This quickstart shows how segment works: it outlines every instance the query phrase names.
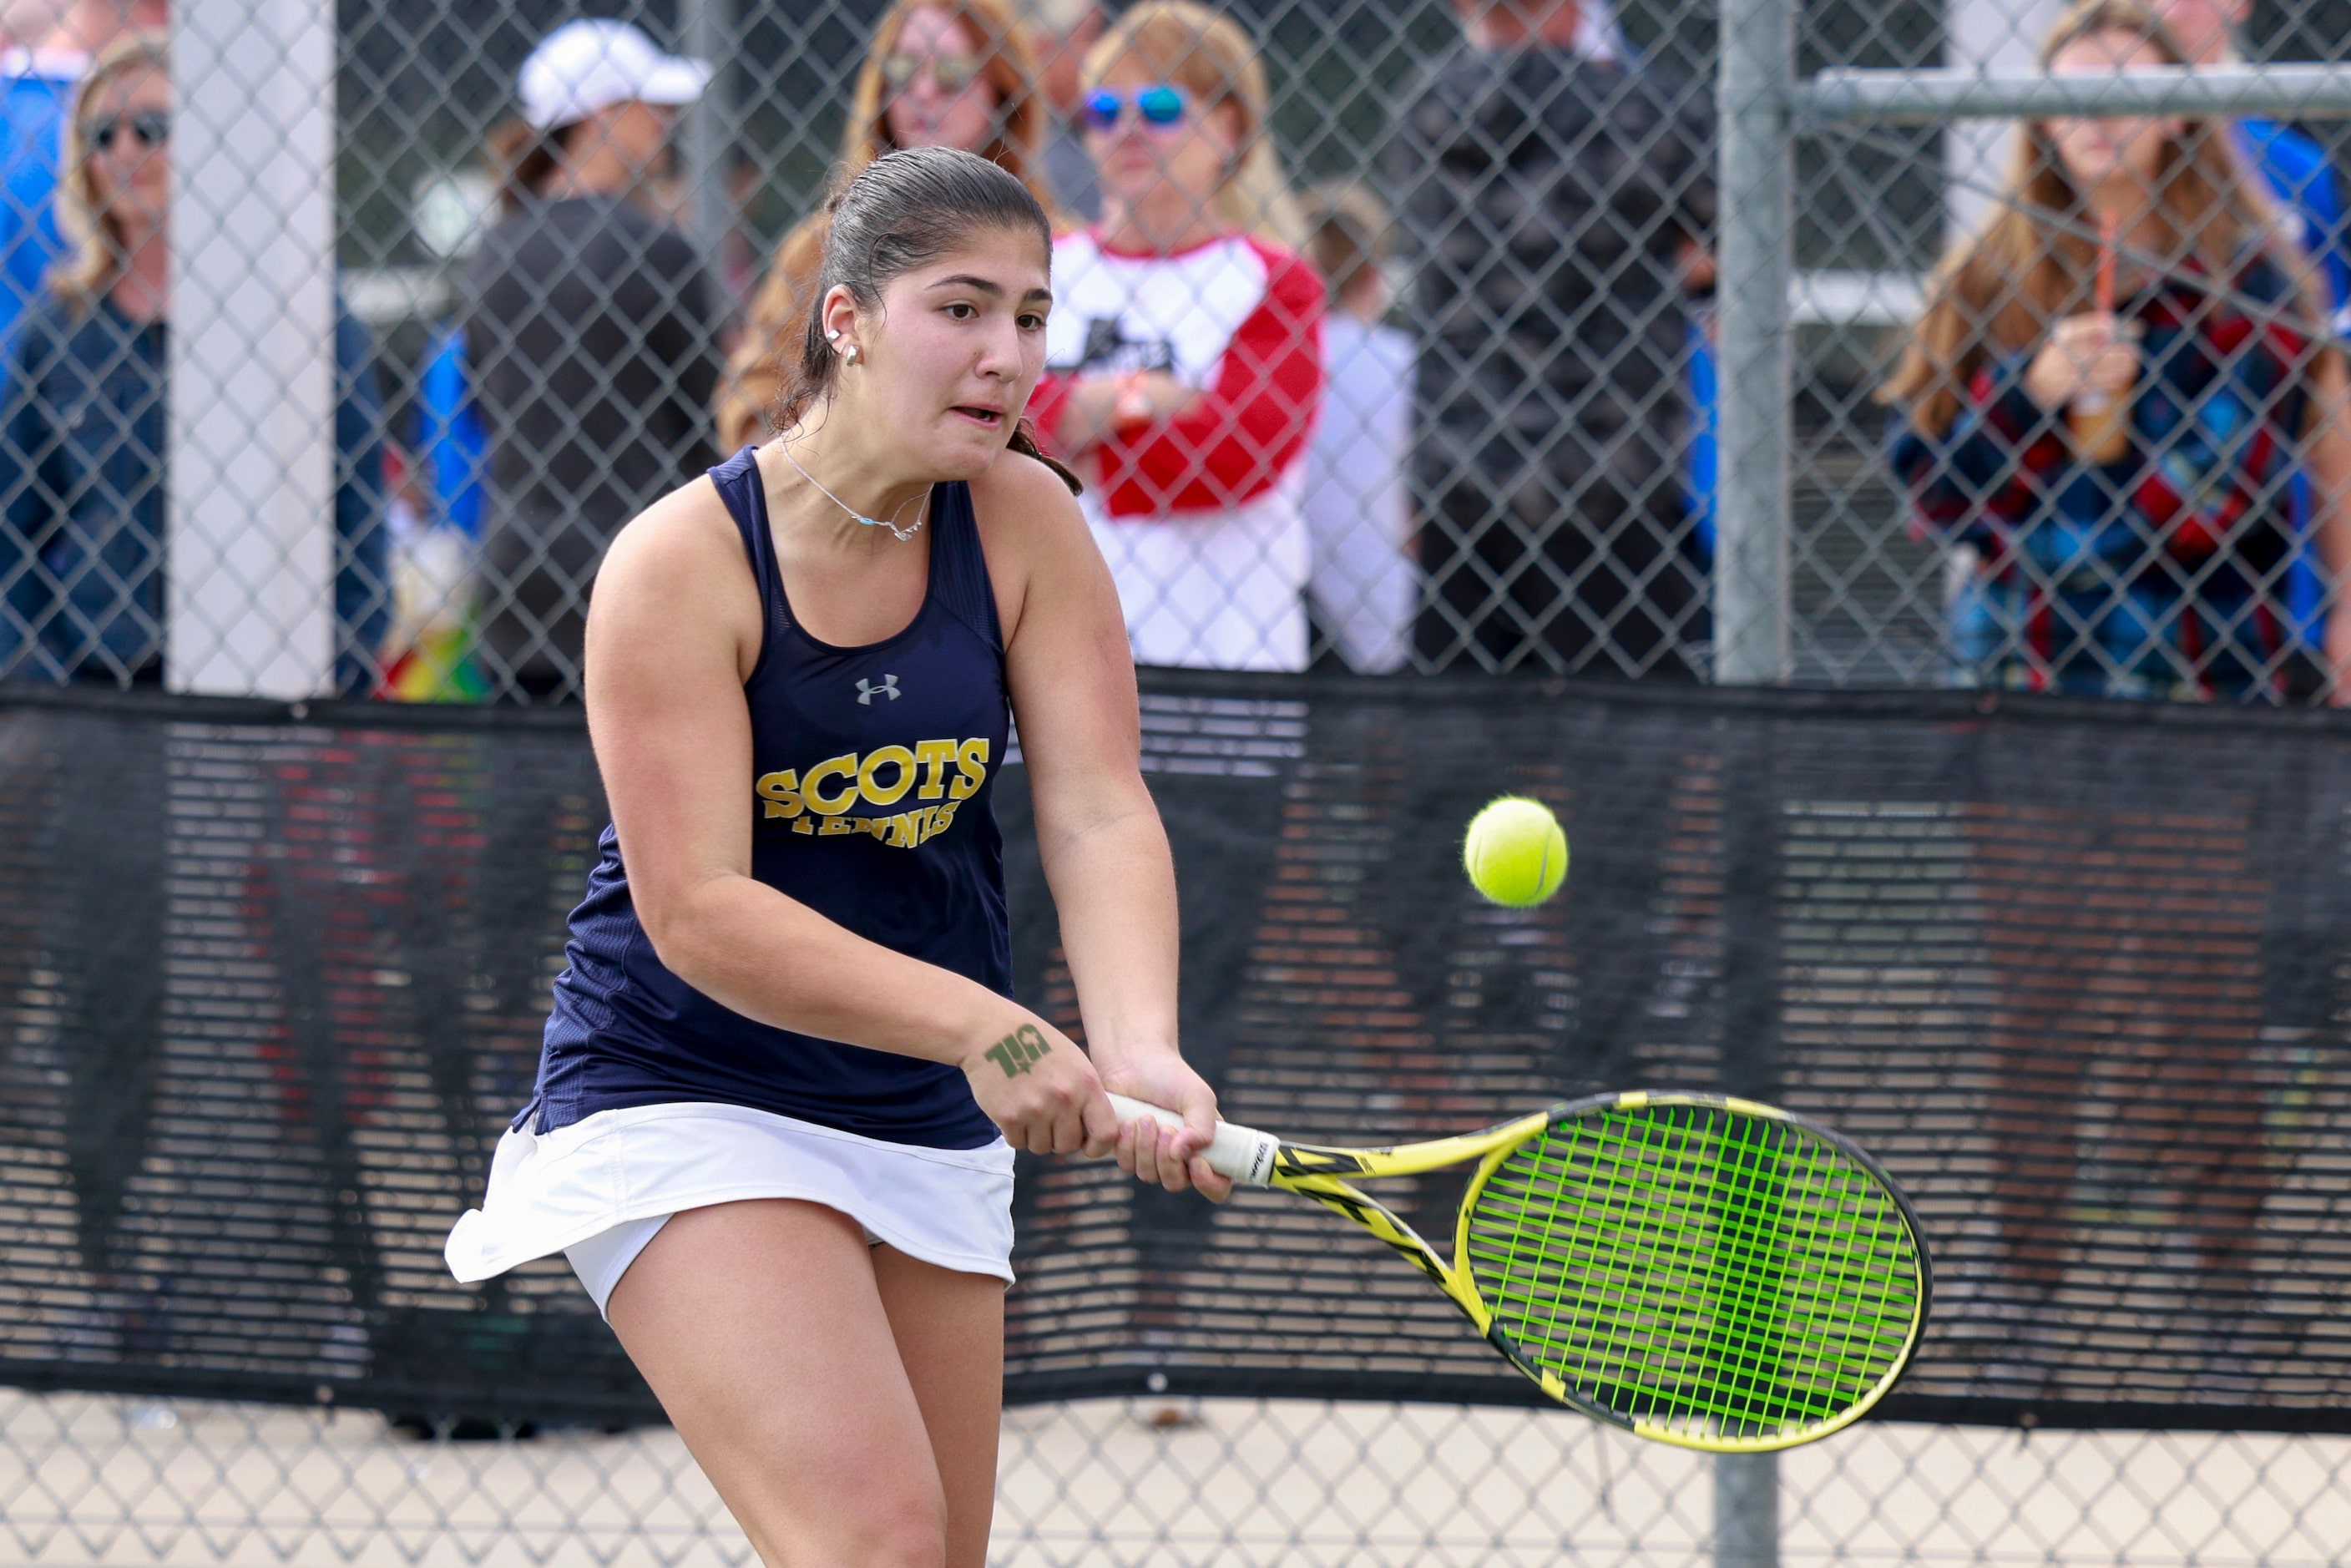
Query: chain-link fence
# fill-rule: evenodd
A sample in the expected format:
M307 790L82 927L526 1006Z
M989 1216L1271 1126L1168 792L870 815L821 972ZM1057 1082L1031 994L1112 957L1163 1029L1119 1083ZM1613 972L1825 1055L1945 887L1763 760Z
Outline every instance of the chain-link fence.
M1560 1414L1433 1406L1217 1400L1090 1402L1012 1411L1005 1425L994 1560L1011 1564L1706 1564L1713 1561L1706 1464ZM367 1415L57 1396L0 1397L0 1541L26 1565L302 1563L738 1564L757 1561L679 1443L668 1431L541 1431L520 1440L432 1441ZM1788 1563L2293 1565L2336 1564L2351 1531L2351 1444L2334 1438L2114 1432L2016 1432L1876 1425L1786 1460L1781 1556Z
M605 542L632 514L744 440L761 436L812 285L827 172L905 142L963 142L1018 169L1054 216L1059 293L1031 416L1046 446L1078 467L1144 662L1237 667L1579 669L1695 675L1707 668L1709 490L1704 320L1714 208L1710 19L1670 6L1585 14L1562 49L1479 50L1445 4L1323 0L1235 11L1236 32L1179 9L1100 41L1107 19L1090 4L756 6L718 0L601 7L643 32L558 35L569 5L344 5L334 16L183 5L178 57L72 78L28 56L19 95L49 118L17 160L74 159L81 176L18 196L29 220L45 202L79 239L21 221L12 276L19 371L8 456L0 669L21 680L159 681L188 689L546 699L575 695L587 588ZM172 142L48 143L134 99L164 106L184 99ZM170 243L119 191L170 163ZM665 100L632 117L603 99L622 89ZM161 344L164 282L177 331Z
M110 145L50 196L33 167L87 147L25 141L9 319L20 318L0 662L20 679L165 680L196 688L545 698L576 692L581 610L602 544L630 514L765 425L822 235L806 226L831 168L904 141L961 139L1018 164L1061 225L1061 301L1032 414L1046 443L1092 478L1086 504L1146 663L1708 673L1714 622L1757 571L1798 678L2305 695L2326 682L2334 504L2322 325L2351 299L2332 133L2262 119L2193 142L2221 182L2212 235L2116 236L2117 307L2156 381L2105 437L2122 455L2084 464L2066 423L2084 390L2018 336L2036 315L2096 314L2096 215L2029 217L2072 188L2044 137L2030 191L2006 169L2011 124L1808 118L1789 189L1746 167L1740 214L1787 203L1792 267L1741 253L1736 278L1775 300L1727 382L1715 341L1718 36L1710 11L1646 5L1582 12L1549 49L1509 47L1510 21L1467 28L1447 5L1292 0L1237 10L1246 36L1138 34L1088 59L1104 20L1084 4L942 15L902 38L907 7L741 8L720 0L620 8L654 43L721 62L663 135L581 104L655 60L606 61L610 38L554 39L535 108L520 68L572 13L518 0L497 7L345 5L334 19L183 8L184 122L172 149ZM1799 68L2032 67L2057 7L1840 4L1806 14ZM1957 360L1903 361L1938 256L1997 210L2055 260L2028 288L1984 271L1930 324ZM1199 108L1222 161L1142 158L1106 188L1093 161L1168 130L1091 92L1156 73ZM106 265L128 242L91 202L168 157L176 236L152 287ZM2332 58L2342 18L2315 0L2253 13L2234 46L2262 62ZM1787 515L1756 562L1717 573L1717 517L1751 484ZM2254 276L2255 305L2189 320L2180 267ZM1718 472L1719 385L1777 411L1732 468ZM2229 7L2195 0L2146 58L2227 49ZM33 54L16 92L53 141L76 84L39 71ZM2246 347L2245 329L2291 305L2304 343ZM1133 214L1171 202L1207 226L1153 235ZM168 273L180 321L166 385L158 289ZM1729 149L1767 147L1768 114ZM193 455L167 471L168 433Z
M2297 698L2330 685L2337 465L2325 321L2351 300L2335 121L2183 125L2168 157L2210 154L2210 209L2135 222L2126 136L2044 137L2033 171L2122 170L2050 217L2005 162L2013 123L1791 109L1772 67L2033 69L2056 9L2017 0L1844 0L1753 20L1729 76L1767 94L1718 103L1722 20L1709 5L1458 10L1437 0L1254 0L1225 7L1248 51L1197 24L1172 48L1080 1L597 4L645 36L558 34L582 8L559 2L183 1L22 12L1 87L11 128L0 302L11 358L0 454L0 679L271 695L540 703L577 697L582 617L597 559L623 520L766 424L812 276L810 220L835 163L911 141L956 141L1019 166L1060 230L1037 423L1045 447L1073 464L1144 661L1267 669L1532 671ZM1007 1561L1418 1561L1717 1556L1708 1468L1553 1416L1433 1406L1146 1401L1030 1407L1008 1417L998 1533ZM46 1394L0 1406L0 1511L27 1562L745 1558L746 1549L665 1433L560 1431L447 1445L387 1435L375 1416ZM2339 1439L1880 1427L1784 1463L1780 1550L1829 1559L2332 1564L2351 1538ZM2239 51L2259 62L2339 60L2351 20L2340 0L2252 5L2173 0L2174 43L2194 57L2234 18ZM2055 268L1993 273L1945 313L1949 353L1901 381L1945 248L1999 212L2023 214ZM2118 320L2073 375L2041 350L2067 316ZM1718 337L1713 296L1766 287ZM168 50L102 36L169 21Z
M538 700L577 693L581 613L601 546L634 510L766 427L819 256L827 171L903 141L964 141L1019 168L1056 219L1061 294L1031 415L1046 445L1078 465L1144 661L1234 667L1481 668L1705 675L1747 584L1770 606L1760 662L1729 648L1726 671L1850 684L1970 682L2148 694L2304 695L2328 684L2337 452L2325 325L2351 298L2332 131L2268 119L2185 122L2202 206L2107 244L2046 136L2025 181L2007 168L2012 122L1811 110L1787 183L1773 174L1782 108L1718 138L1713 12L1641 3L1538 25L1506 6L1471 27L1447 5L1285 0L1237 8L1232 37L1178 20L1097 43L1107 18L1076 0L911 16L908 6L755 7L717 0L605 8L644 37L553 37L572 11L554 3L253 10L182 6L179 133L166 149L108 110L146 95L136 59L77 79L54 47L23 58L7 316L17 356L0 537L0 669L21 680L163 681L193 689ZM1801 68L2035 66L2053 5L1814 6L1792 47ZM2145 58L2332 59L2346 31L2332 0L2253 9L2231 44L2229 5L2187 0ZM2027 284L1984 265L1915 335L1937 257L2001 211L2004 240L2048 253ZM2042 349L2063 317L2097 317L2101 276L2118 289L2106 381L2146 373L2144 398L2090 384ZM1719 241L1735 250L1734 282L1771 295L1715 341ZM172 241L113 195L168 159ZM1717 223L1718 147L1735 160L1739 214L1792 214L1777 237ZM591 99L669 69L643 122ZM2101 398L2118 407L2090 461L2069 423ZM1732 68L1792 47L1783 15ZM1726 497L1740 561L1714 560ZM1167 125L1134 91L1164 75ZM124 124L102 150L58 131ZM1196 131L1223 152L1158 157ZM1726 410L1740 434L1726 467L1716 440ZM716 60L709 74L632 49ZM538 100L519 81L542 44Z

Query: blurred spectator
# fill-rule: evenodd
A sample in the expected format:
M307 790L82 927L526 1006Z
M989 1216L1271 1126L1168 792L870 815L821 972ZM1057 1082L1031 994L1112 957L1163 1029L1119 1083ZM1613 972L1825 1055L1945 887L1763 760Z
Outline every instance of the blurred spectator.
M46 37L62 18L66 6L65 0L0 0L0 47L29 47Z
M1303 503L1312 553L1308 595L1321 629L1345 666L1359 672L1391 672L1403 666L1409 654L1418 584L1411 553L1411 515L1405 468L1411 436L1415 345L1408 334L1384 322L1392 298L1380 265L1386 256L1390 215L1362 184L1343 183L1318 188L1308 208L1309 253L1330 291L1322 342L1327 387L1308 455Z
M63 121L76 83L96 56L131 28L158 32L168 26L169 6L163 0L50 0L8 6L6 16L13 44L0 54L0 344L5 344L21 317L44 297L47 272L66 253L52 205L61 166Z
M2305 259L2277 225L2266 190L2242 170L2231 136L2210 121L2139 119L2028 120L2019 131L2008 190L1987 229L1947 256L1887 393L1907 414L1893 456L1928 528L1976 552L1974 578L1955 602L1950 637L1961 682L2143 696L2259 698L2314 695L2329 674L2293 647L2281 594L2294 540L2289 482L2299 462L2314 477L2315 545L2335 580L2351 563L2351 433L2343 428L2346 366L2325 327L2331 311ZM2043 62L2057 73L2095 73L2181 62L2179 51L2154 18L2126 0L2078 6L2051 37ZM2351 601L2338 600L2325 627L2326 663L2340 673L2351 660Z
M2145 697L2272 698L2316 693L2328 675L2292 648L2280 598L2294 533L2289 481L2299 461L2314 479L2316 546L2337 575L2351 559L2351 434L2343 426L2351 380L2325 327L2329 304L2223 122L2186 118L2059 118L2020 124L2005 188L1983 230L1946 255L1887 394L1905 407L1893 459L1928 529L1972 549L1976 570L1952 604L1955 672L1960 682ZM2042 1332L2081 1252L2075 1218L2089 1158L2141 1207L2170 1189L2169 1232L2194 1249L2210 1281L2192 1316L2203 1387L2247 1387L2254 1226L2276 1181L2263 1137L2264 1095L2253 1058L2266 1022L2260 955L2271 880L2242 853L2248 822L2216 809L2194 856L2180 854L2175 824L2025 775L1968 815L1991 995L1988 1116L2001 1271L1982 1284L1989 1317L2022 1343ZM2165 28L2133 0L2086 0L2058 20L2039 57L2052 74L2090 76L2185 63ZM2038 1396L2053 1357L1988 1363L1986 1381ZM2337 677L2351 656L2351 611L2337 603L2325 638ZM2098 1084L2109 1112L2095 1124L2070 1113ZM2158 1102L2192 1092L2193 1114Z
M403 450L388 441L383 453L392 624L383 645L380 696L404 702L481 702L493 694L476 659L478 578L476 552L472 538L458 527L436 517L426 486Z
M1306 667L1309 639L1303 601L1311 559L1301 501L1304 454L1323 382L1319 347L1324 289L1312 267L1270 235L1294 236L1299 227L1267 134L1265 72L1238 25L1187 0L1144 0L1105 35L1087 59L1087 140L1101 175L1102 222L1056 243L1045 376L1029 404L1038 429L1092 479L1081 503L1118 586L1135 659L1144 664L1290 670Z
M1090 224L1100 217L1100 195L1093 162L1084 144L1078 121L1082 110L1084 58L1102 33L1104 19L1098 0L1013 0L1025 26L1038 82L1051 116L1042 162L1061 210Z
M2273 120L2251 116L2234 122L2239 150L2263 178L2276 200L2289 208L2297 222L2302 250L2324 271L2327 298L2336 312L2336 335L2351 337L2351 236L2338 180L2326 150L2308 134ZM2152 8L2187 60L2196 65L2222 65L2240 60L2235 40L2250 17L2252 0L2160 0Z
M846 181L888 151L922 146L948 146L987 157L1021 179L1050 214L1056 212L1040 162L1050 113L1037 89L1028 47L1004 0L897 0L879 23L855 85L835 179ZM764 414L781 391L780 366L799 353L800 314L822 256L827 227L820 209L796 226L778 246L749 308L741 341L730 357L718 403L719 441L731 450L770 433Z
M577 692L589 586L607 544L632 516L715 462L707 413L718 375L712 293L691 241L649 216L634 197L666 167L677 107L696 99L711 75L707 63L663 55L644 34L626 23L593 20L567 23L540 42L519 73L522 120L497 133L492 150L504 174L503 215L473 260L465 336L477 403L490 446L484 646L489 674L510 695L537 700Z
M1697 255L1684 280L1691 298L1691 322L1687 341L1687 393L1689 402L1689 436L1684 457L1684 504L1695 525L1683 540L1684 551L1702 576L1711 564L1715 548L1719 455L1719 384L1714 350L1713 278L1708 257ZM1573 47L1577 54L1601 61L1625 61L1637 58L1605 0L1583 0L1578 5Z
M1584 18L1573 0L1456 0L1468 38L1404 112L1392 154L1404 235L1416 273L1414 319L1420 335L1415 485L1422 513L1420 555L1433 600L1418 620L1421 652L1437 659L1468 653L1489 665L1692 677L1691 653L1708 637L1702 582L1685 552L1691 524L1680 482L1690 424L1685 382L1691 331L1687 289L1701 278L1715 212L1710 105L1703 93L1639 63L1578 53Z
M2273 120L2253 117L2236 121L2239 151L2297 221L2303 252L2323 270L2328 300L2335 309L2334 332L2339 338L2351 337L2351 233L2335 170L2326 149L2304 132ZM2167 0L2154 7L2185 56L2198 65L2231 63L2240 57L2235 42L2249 19L2252 0ZM2332 593L2304 549L2296 551L2288 591L2298 636L2314 645L2323 643L2325 610ZM2293 482L2296 525L2306 538L2314 512L2308 475L2297 472Z
M423 471L417 478L431 499L425 510L433 522L448 525L478 543L486 509L484 483L488 468L488 439L472 392L470 366L462 328L444 328L431 343L417 382L415 442Z
M1585 0L1578 5L1572 47L1580 56L1605 61L1622 61L1631 57L1630 47L1607 0Z
M172 104L167 50L158 35L131 35L101 53L75 91L57 212L68 252L16 330L0 436L0 674L38 681L157 684L164 661L169 169ZM386 622L381 421L365 329L339 309L336 329L336 689L363 695L374 684L373 655Z
M762 161L739 145L729 152L726 180L726 200L725 205L726 223L718 241L718 275L730 318L737 317L758 282L761 257L750 226L750 213L768 173Z

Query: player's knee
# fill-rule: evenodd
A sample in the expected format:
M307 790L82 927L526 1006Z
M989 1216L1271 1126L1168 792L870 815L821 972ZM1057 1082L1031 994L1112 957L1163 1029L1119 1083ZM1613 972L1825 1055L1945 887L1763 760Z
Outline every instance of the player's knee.
M828 1568L945 1568L946 1523L944 1499L900 1487L863 1488L856 1498L839 1500L843 1506L829 1519L779 1519L767 1521L773 1529L763 1529L757 1518L743 1521L755 1552L763 1564L822 1563Z
M867 1552L855 1560L883 1568L946 1568L946 1514L943 1498L934 1496L893 1501L873 1522L873 1534Z
M851 1539L842 1542L835 1562L864 1568L945 1568L947 1520L945 1498L939 1488L904 1484L875 1488L855 1503L849 1515Z

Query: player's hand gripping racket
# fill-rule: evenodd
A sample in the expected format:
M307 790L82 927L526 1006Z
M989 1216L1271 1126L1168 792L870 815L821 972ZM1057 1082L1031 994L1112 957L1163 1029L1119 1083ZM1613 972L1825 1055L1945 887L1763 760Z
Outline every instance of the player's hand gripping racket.
M1299 1145L1227 1122L1204 1155L1210 1167L1238 1181L1309 1196L1372 1232L1429 1276L1496 1349L1554 1398L1600 1420L1672 1445L1719 1452L1773 1450L1816 1439L1852 1422L1879 1400L1903 1373L1928 1321L1931 1275L1917 1224L1907 1201L1874 1160L1839 1135L1768 1105L1693 1093L1627 1092L1569 1103L1468 1135L1376 1150ZM1343 1179L1417 1174L1474 1161L1449 1264L1396 1216ZM1147 1115L1180 1127L1175 1113L1113 1094L1122 1123Z

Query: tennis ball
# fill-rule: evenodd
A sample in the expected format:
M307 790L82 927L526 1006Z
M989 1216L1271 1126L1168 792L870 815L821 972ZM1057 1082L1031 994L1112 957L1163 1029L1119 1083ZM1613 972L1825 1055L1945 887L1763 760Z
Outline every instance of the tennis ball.
M1464 866L1475 888L1491 902L1510 907L1531 907L1552 897L1561 886L1568 869L1569 851L1563 830L1551 810L1539 800L1506 795L1489 803L1470 821L1463 847Z

